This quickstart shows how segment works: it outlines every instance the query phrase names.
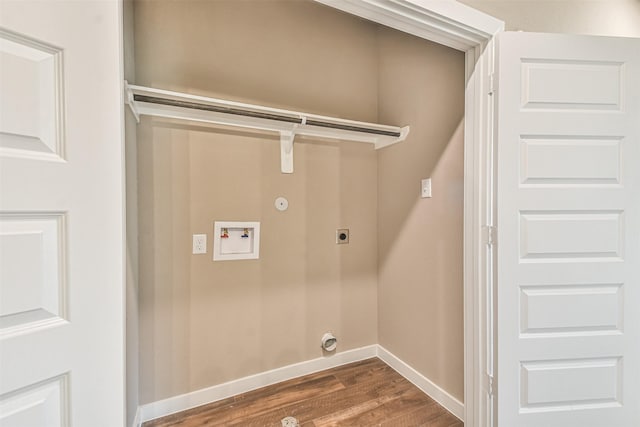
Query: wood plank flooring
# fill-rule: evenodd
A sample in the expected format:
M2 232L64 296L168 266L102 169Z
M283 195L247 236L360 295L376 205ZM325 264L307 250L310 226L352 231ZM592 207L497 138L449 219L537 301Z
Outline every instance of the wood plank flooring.
M281 420L288 416L296 417L302 427L363 426L405 427L413 426L430 427L463 427L463 423L388 366L378 358L372 358L276 384L196 408L144 423L142 427L184 427L217 426L282 427Z

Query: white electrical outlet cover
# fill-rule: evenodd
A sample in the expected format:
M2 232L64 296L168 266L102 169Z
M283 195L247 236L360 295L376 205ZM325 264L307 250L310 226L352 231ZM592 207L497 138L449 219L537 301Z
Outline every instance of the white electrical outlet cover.
M193 243L192 254L206 254L207 250L207 235L205 234L194 234L193 237Z
M432 187L431 178L426 178L428 179L422 179L421 184L421 197L424 198L431 198L432 196Z

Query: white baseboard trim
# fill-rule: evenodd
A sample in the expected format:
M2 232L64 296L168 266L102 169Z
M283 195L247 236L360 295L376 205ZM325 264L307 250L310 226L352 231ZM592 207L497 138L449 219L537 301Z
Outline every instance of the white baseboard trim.
M130 427L141 427L142 422L140 418L141 414L141 407L138 407L136 411L136 413L132 422L132 426Z
M144 422L209 403L224 399L232 396L291 379L327 369L377 356L378 345L372 345L343 352L327 357L323 357L282 367L192 392L143 405L139 409L140 421Z
M216 401L263 387L309 374L331 368L377 356L383 361L458 418L464 422L464 404L380 345L373 345L338 353L329 357L323 357L286 366L181 395L143 405L138 408L133 427L139 427L141 423Z
M409 381L415 385L421 390L462 421L464 421L464 404L417 371L380 345L378 345L378 352L377 356L388 365Z

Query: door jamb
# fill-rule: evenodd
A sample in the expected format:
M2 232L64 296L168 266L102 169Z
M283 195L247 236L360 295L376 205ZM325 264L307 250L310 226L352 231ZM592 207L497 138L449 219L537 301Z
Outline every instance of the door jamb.
M504 29L504 22L455 1L447 2L440 0L314 0L320 3L392 28L465 52L464 179L464 398L464 421L466 427L489 427L493 425L493 350L494 346L493 299L494 234L495 178L493 140L494 116L493 83L495 36Z

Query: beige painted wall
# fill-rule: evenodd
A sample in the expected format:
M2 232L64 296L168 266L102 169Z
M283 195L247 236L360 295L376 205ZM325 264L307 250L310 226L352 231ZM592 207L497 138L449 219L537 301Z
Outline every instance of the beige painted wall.
M368 121L376 120L377 114L376 71L376 62L375 25L308 0L182 0L136 0L136 45L137 83L275 106Z
M411 132L406 142L392 146L378 152L378 181L379 343L462 402L464 385L463 368L463 176L464 54L383 28L379 38L379 119L383 122L411 124ZM433 198L420 199L420 180L428 177L432 178Z
M136 83L355 119L413 126L408 142L377 152L366 144L310 141L295 144L295 174L280 174L278 140L272 135L146 118L138 128L139 227L140 241L140 403L144 404L274 368L322 356L318 343L323 332L332 331L339 337L339 352L379 342L458 398L462 398L462 180L463 54L437 45L389 30L309 1L135 1ZM261 259L253 261L211 262L212 221L216 220L258 220L262 223ZM208 255L191 255L191 234L208 233ZM433 176L435 197L427 201L418 198L420 178ZM350 227L351 244L336 246L335 228ZM272 204L278 195L289 198L289 211L277 212Z
M640 0L457 0L461 2L505 21L507 30L517 30L537 32L546 32L611 36L640 37Z
M333 331L339 339L339 351L377 343L377 220L376 153L369 144L322 142L295 143L295 174L280 174L279 141L273 136L230 129L212 131L204 126L145 118L138 129L140 272L140 404L146 403L282 366L323 356L319 344L323 332ZM243 2L233 1L136 1L136 84L207 94L363 120L377 120L377 59L376 26L308 1L260 1ZM258 220L262 227L260 260L219 262L210 260L213 220ZM191 234L208 233L208 255L191 255ZM335 229L344 227L351 228L351 244L336 246ZM278 213L273 204L277 196L287 196L290 210Z

